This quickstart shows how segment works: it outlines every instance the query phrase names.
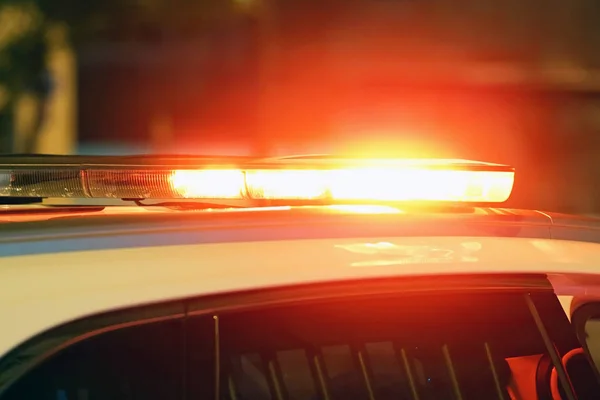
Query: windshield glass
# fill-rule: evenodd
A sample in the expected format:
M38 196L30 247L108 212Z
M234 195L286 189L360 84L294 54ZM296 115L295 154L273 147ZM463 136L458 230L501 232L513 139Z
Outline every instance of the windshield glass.
M487 399L530 398L522 391L531 391L535 369L549 359L549 351L527 305L524 294L505 294L465 295L454 293L446 295L442 294L396 296L359 300L355 299L295 306L220 316L220 331L230 398L272 399L281 390L283 398L300 399L330 398L335 399ZM567 324L556 322L556 328L560 325L566 330L552 332L568 342L574 338ZM551 296L542 296L545 313L549 304L556 305ZM562 311L550 307L553 311L549 314L558 317ZM244 331L243 338L234 333ZM541 380L544 373L536 372Z

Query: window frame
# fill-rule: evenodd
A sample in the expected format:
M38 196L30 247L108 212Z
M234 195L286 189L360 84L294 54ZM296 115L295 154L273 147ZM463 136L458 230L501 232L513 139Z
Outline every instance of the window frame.
M74 345L96 336L121 329L169 320L182 319L186 318L185 303L180 301L110 311L90 316L60 325L35 336L15 348L0 359L0 398L16 382L38 366L62 351Z
M317 283L267 288L209 295L139 306L105 312L69 322L36 335L0 358L0 399L10 386L22 378L37 366L68 347L95 336L128 327L175 319L185 319L193 317L209 317L214 319L215 335L218 335L218 326L219 316L233 311L238 312L252 309L328 300L355 298L403 293L435 294L456 292L465 293L487 293L510 292L532 295L536 293L554 293L552 286L544 275L523 274L524 275L458 275L380 278ZM215 389L222 388L220 358L221 350L217 339L215 343ZM1 374L6 374L5 368L11 369L13 375L3 379ZM47 344L39 349L38 344ZM54 344L53 340L63 339ZM220 395L220 389L214 395Z
M578 306L571 314L571 319L578 340L585 353L593 366L597 376L600 380L600 366L596 365L590 352L586 334L586 324L590 319L597 318L600 320L600 299L596 300L592 300Z

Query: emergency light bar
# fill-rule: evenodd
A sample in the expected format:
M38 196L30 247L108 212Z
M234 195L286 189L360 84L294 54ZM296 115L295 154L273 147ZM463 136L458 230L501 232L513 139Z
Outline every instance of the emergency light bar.
M514 180L514 169L510 166L462 160L394 159L293 158L260 159L243 157L227 158L201 157L167 157L149 156L127 157L42 156L24 157L0 156L0 197L56 198L151 199L233 199L342 202L347 201L410 201L496 203L507 201L511 193Z

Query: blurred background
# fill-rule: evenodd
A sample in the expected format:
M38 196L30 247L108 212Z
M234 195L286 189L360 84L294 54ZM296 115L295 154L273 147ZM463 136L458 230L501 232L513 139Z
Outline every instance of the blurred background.
M518 169L512 206L588 214L600 213L600 3L596 0L285 0L0 0L0 153L105 154L150 153L241 154L273 155L319 153L336 153L384 156L457 157L512 164Z

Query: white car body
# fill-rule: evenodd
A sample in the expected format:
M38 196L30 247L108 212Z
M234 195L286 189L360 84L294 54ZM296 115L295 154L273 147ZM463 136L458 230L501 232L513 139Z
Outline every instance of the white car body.
M600 297L600 222L590 219L568 219L564 216L528 211L482 208L472 214L414 213L391 207L311 207L185 212L127 207L110 207L91 211L63 212L58 210L0 215L0 278L3 300L0 304L0 320L5 321L0 338L0 356L36 335L64 323L108 311L190 297L321 282L354 281L391 277L462 275L542 274L548 276L568 316L574 299Z

